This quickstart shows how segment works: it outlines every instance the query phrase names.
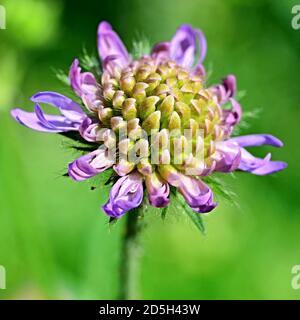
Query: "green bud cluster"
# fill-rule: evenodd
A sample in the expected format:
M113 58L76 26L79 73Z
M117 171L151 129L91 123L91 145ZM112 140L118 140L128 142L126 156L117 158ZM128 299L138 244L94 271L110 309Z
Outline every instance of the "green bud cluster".
M223 139L224 133L222 127L222 113L217 102L209 91L205 89L203 80L200 76L192 74L184 68L171 61L167 61L158 63L150 57L144 57L139 60L132 62L126 69L116 71L113 76L107 72L103 74L101 82L103 100L102 101L103 108L98 112L101 126L111 128L115 133L125 126L128 133L128 139L122 141L119 153L128 153L136 148L136 144L145 148L149 148L148 157L150 157L151 148L144 138L140 134L142 128L149 136L154 131L158 133L158 138L164 140L170 138L171 146L169 153L162 146L159 152L160 159L170 159L170 163L180 170L184 167L178 164L178 158L182 157L183 163L198 166L198 163L194 162L190 154L184 154L178 155L172 147L172 142L184 144L186 139L183 135L185 129L190 129L193 135L201 128L204 134L204 157L206 164L210 165L210 157L215 151L215 143ZM154 171L149 159L143 159L137 166L138 170L145 174ZM166 131L177 132L175 137L167 137Z

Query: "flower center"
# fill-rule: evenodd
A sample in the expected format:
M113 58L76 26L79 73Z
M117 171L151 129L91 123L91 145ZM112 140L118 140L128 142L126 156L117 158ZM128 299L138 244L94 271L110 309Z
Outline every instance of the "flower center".
M99 118L103 126L110 128L115 132L120 132L120 130L126 128L128 136L125 140L119 138L120 145L118 150L120 154L130 155L134 154L136 158L127 162L137 166L142 173L147 174L152 171L154 165L161 165L170 164L181 171L188 166L192 167L199 166L202 161L202 167L209 165L211 161L210 157L215 151L215 143L223 139L224 133L222 127L222 112L216 100L208 90L204 88L204 83L201 77L191 73L173 61L165 61L161 62L149 57L143 57L121 70L115 68L113 77L109 72L104 72L102 79L103 108L99 112ZM194 155L201 149L201 160ZM148 138L152 134L150 142Z

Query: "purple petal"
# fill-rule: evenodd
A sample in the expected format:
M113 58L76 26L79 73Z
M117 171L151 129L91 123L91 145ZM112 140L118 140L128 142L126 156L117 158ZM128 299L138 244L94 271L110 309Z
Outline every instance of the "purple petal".
M277 138L271 135L267 134L253 134L251 135L242 136L231 138L230 141L238 143L241 147L248 147L255 146L270 145L276 147L282 147L284 143Z
M39 92L31 97L31 101L35 102L36 103L45 103L49 104L58 108L65 117L74 122L82 122L82 121L86 116L86 115L82 110L80 106L72 100L60 94L53 92Z
M222 112L222 117L223 127L225 135L229 136L230 135L232 131L234 126L240 122L242 115L242 110L240 105L235 99L231 98L229 100L231 104L232 108L230 109L223 109Z
M108 56L117 56L118 63L123 67L127 66L130 60L129 55L123 43L117 34L112 28L110 24L104 21L105 22L100 23L98 29L98 48L99 54L103 62Z
M204 79L206 75L206 71L204 66L202 64L198 64L194 70L193 73L196 76L198 76L202 78L203 79Z
M118 55L111 55L107 57L102 61L102 63L103 69L113 76L118 76L118 75L123 67Z
M222 84L219 84L212 87L210 89L215 96L217 97L217 101L221 104L227 103L229 99L235 96L237 88L236 81L236 77L233 75L229 75L223 80Z
M199 45L199 59L197 63L197 65L201 65L206 55L207 49L207 42L205 37L201 30L197 29L195 31L197 39L198 39Z
M176 62L184 67L191 68L194 62L196 49L196 40L195 33L192 27L188 25L183 25L178 28L175 35L171 41L170 48L170 55L171 59L175 60Z
M239 166L238 169L249 172L253 174L260 175L265 175L274 173L282 170L286 168L287 164L283 162L277 161L270 161L271 155L269 154L263 159L255 157L243 148L241 148L242 153L241 154L241 161Z
M149 201L152 206L162 208L162 207L166 207L168 205L170 201L168 197L169 197L170 187L169 189L169 184L162 179L157 173L153 173L150 175L146 176L145 181L148 193L148 195Z
M151 54L151 56L159 61L161 61L168 60L170 57L170 43L168 42L159 42L161 43L157 43L153 48Z
M215 171L224 172L231 172L237 169L240 163L241 159L241 149L238 144L230 141L222 141L224 142L219 142L216 146L216 151L214 159L216 162Z
M43 132L51 132L55 133L76 130L78 130L78 125L71 122L63 116L53 115L45 115L37 103L35 106L35 112L31 113L18 108L11 111L11 115L21 124L31 129Z
M120 159L118 163L113 167L114 171L121 177L126 175L131 172L134 168L134 164L124 159Z
M200 180L183 175L181 175L181 182L178 188L179 192L181 193L188 204L194 211L201 213L209 212L215 208L217 204L213 200L213 194L210 188L204 183Z
M237 88L236 81L236 77L233 75L228 75L223 81L223 86L224 86L229 98L234 97L236 93Z
M86 141L93 142L99 141L99 132L101 128L100 129L99 121L95 121L95 123L91 118L87 117L81 124L79 128L79 131L81 135Z
M50 129L57 130L61 130L65 131L77 129L78 127L69 122L65 117L45 115L42 110L38 104L36 104L35 107L35 113L37 117L41 124Z
M189 25L183 25L177 29L177 31L170 44L170 57L178 63L184 67L188 68L192 68L195 64L197 68L201 67L206 54L207 48L207 43L205 38L202 32L198 29L194 29ZM198 49L199 49L199 56L198 61L195 61Z
M116 218L118 218L125 213L130 210L137 207L142 203L143 197L143 179L140 174L135 172L121 178L114 184L111 190L110 195L109 201L102 207L105 213L109 216Z
M79 66L79 62L76 58L70 68L69 76L70 82L72 87L74 91L83 101L88 109L92 111L97 109L97 104L99 99L98 95L99 87L95 78L92 73L88 72L81 73L81 69Z
M90 178L102 172L112 166L114 162L112 159L110 159L108 151L104 148L100 148L96 150L77 159L69 165L68 169L68 173L71 178L76 181L82 181Z
M287 167L287 163L279 161L270 161L263 166L262 166L250 172L253 174L260 175L266 175L278 172L279 171L283 170Z

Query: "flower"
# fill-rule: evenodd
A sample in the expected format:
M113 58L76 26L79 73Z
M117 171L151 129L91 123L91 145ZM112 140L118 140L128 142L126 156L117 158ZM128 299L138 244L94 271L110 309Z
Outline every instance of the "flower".
M177 189L191 209L198 213L210 212L217 206L212 190L202 181L202 177L218 172L226 173L238 170L258 175L264 175L283 170L287 164L279 161L271 161L270 153L263 159L255 157L246 150L247 147L266 145L282 147L282 142L271 135L261 134L233 137L233 130L239 123L242 117L242 109L235 97L237 87L235 75L229 75L219 84L209 87L205 85L205 70L203 63L207 49L206 39L201 31L185 24L179 27L171 41L157 43L150 53L142 56L136 60L132 58L118 35L107 22L101 22L98 29L98 50L102 66L101 78L88 70L83 73L77 58L72 63L69 74L71 88L81 101L81 105L64 96L54 92L39 92L30 99L35 103L35 112L31 113L20 109L13 109L11 114L20 123L36 131L62 133L74 131L94 150L69 163L68 175L76 181L86 180L108 169L113 169L118 179L111 189L108 202L102 208L109 217L118 218L128 211L142 205L144 190L152 206L161 208L170 205L170 187ZM61 115L45 115L40 106L41 102L57 107ZM199 130L202 134L200 141L198 134ZM187 129L190 135L184 134Z
M119 179L113 186L111 190L109 200L103 207L103 209L107 215L114 218L118 218L126 212L137 207L142 203L143 197L143 177L139 173L135 172L127 175Z

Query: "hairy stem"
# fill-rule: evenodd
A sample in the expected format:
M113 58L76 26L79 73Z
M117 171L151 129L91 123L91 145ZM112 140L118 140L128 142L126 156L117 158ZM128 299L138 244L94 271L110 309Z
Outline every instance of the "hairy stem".
M142 228L141 223L141 212L144 208L140 207L130 211L126 215L126 223L122 241L122 248L120 264L120 285L119 300L129 300L138 299L139 266L140 248L139 242L139 238L140 232Z

